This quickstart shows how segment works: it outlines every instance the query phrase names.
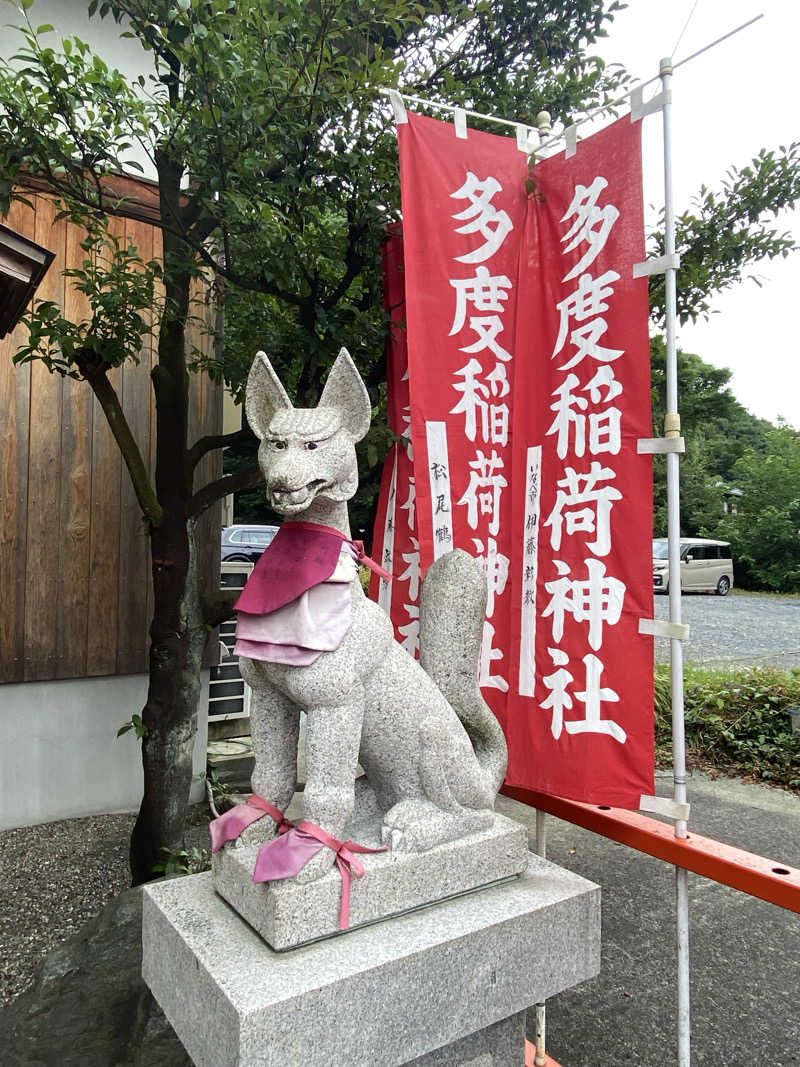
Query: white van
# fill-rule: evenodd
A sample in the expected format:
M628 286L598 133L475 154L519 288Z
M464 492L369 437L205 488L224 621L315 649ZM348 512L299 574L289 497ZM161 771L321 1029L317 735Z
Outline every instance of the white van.
M681 591L714 592L721 596L727 595L733 584L733 570L730 543L709 539L685 538L680 541ZM668 542L666 538L653 539L653 571L655 592L667 592L669 584L668 565Z

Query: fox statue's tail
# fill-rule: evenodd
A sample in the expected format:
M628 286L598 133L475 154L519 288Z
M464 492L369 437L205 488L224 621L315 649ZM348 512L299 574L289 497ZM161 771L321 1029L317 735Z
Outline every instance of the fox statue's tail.
M458 715L470 738L479 763L494 796L504 780L508 757L506 741L499 723L483 698L478 683L478 669L487 597L486 580L481 564L466 552L455 550L440 557L428 570L423 585L420 610L420 636L421 664Z

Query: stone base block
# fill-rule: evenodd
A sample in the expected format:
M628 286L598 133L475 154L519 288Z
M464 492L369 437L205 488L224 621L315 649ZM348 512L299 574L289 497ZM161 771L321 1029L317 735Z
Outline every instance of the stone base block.
M413 1060L405 1067L523 1067L525 1056L526 1012L523 1011Z
M600 960L599 887L532 855L526 873L514 880L284 953L276 953L215 893L208 873L145 886L143 922L143 976L197 1067L328 1067L332 1064L432 1067L520 1067L524 1059L519 1018L524 1009L598 973Z
M388 852L359 856L367 870L364 878L351 881L350 930L520 874L528 863L527 832L522 825L497 814L493 827L420 853ZM252 875L260 845L255 845L229 846L213 857L213 882L218 893L278 952L339 933L339 912L342 883L336 867L314 883L298 884L291 880L254 885ZM369 846L379 845L379 818L372 829L351 838Z

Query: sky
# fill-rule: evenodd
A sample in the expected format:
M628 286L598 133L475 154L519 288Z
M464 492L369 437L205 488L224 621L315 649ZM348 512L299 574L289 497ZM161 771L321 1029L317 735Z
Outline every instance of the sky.
M745 166L763 146L768 149L800 139L797 76L797 44L800 39L800 3L790 0L649 0L628 0L628 8L615 16L607 38L594 48L607 62L621 62L636 79L646 80L658 73L659 59L672 55L676 63L760 13L764 18L675 71L672 81L673 176L676 214L686 210L702 184L717 190L730 165ZM762 287L746 279L713 299L710 319L678 328L678 346L717 366L732 369L731 390L753 414L774 421L780 416L800 429L800 335L793 325L793 313L800 303L800 255L800 251L784 259L761 262L746 273L757 275ZM644 119L645 205L663 206L663 157L660 113ZM775 226L780 232L789 231L800 245L800 209L780 215ZM656 89L655 85L645 92L645 99Z

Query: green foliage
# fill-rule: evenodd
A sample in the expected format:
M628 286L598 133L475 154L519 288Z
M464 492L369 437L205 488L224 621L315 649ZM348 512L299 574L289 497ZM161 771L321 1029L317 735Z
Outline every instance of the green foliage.
M746 268L761 260L787 256L797 248L790 234L780 233L769 225L783 209L791 207L800 199L800 142L774 151L761 150L748 166L729 169L719 194L702 187L692 209L676 218L676 250L682 258L677 280L677 312L681 323L709 315L710 296L739 282ZM651 314L655 321L663 326L665 311L665 275L653 275L650 281ZM664 255L663 226L650 239L650 255ZM754 274L750 279L760 284Z
M15 364L39 359L52 371L75 378L88 375L96 368L116 367L129 360L138 362L143 338L152 332L152 318L159 319L155 285L162 275L162 265L155 261L143 262L132 240L125 245L120 238L95 223L81 246L86 256L81 267L63 270L63 276L72 280L73 288L87 298L89 313L86 318L77 321L64 318L58 305L50 301L34 300L34 309L22 319L29 331L27 340L13 357Z
M681 459L681 533L685 536L710 536L720 519L723 511L723 490L728 487L741 488L735 469L736 461L749 450L759 454L766 450L767 434L772 425L751 415L733 395L728 387L732 372L708 365L696 354L678 352L678 390L683 435L686 440L686 453ZM663 429L666 391L666 357L664 339L656 336L651 342L651 368L653 419L656 434ZM654 466L654 529L658 535L666 533L666 463L657 460Z
M749 449L734 463L733 476L736 484L742 491L738 514L725 516L715 527L715 535L731 541L738 576L743 585L780 592L800 592L800 433L784 424L767 433L763 450Z
M162 861L155 864L153 868L155 874L170 875L179 875L196 874L211 869L211 854L210 849L202 849L195 846L188 850L184 849L173 850L165 848L161 850L165 857Z
M214 769L209 769L206 773L206 779L207 787L210 792L214 807L217 813L221 814L232 807L235 803L234 796L229 784L221 778L218 771Z
M118 730L116 736L119 737L132 730L135 732L137 739L141 740L147 735L147 728L142 719L138 714L134 714L129 721L125 722Z
M366 566L362 565L359 568L359 580L363 590L364 590L365 594L368 594L371 581L371 576L372 572Z
M685 713L687 752L690 761L703 766L714 766L732 773L755 777L800 789L800 735L793 733L789 708L800 705L800 673L768 668L710 669L688 664L685 673ZM656 739L658 759L665 761L671 758L671 724L669 695L669 667L660 664L656 669Z
M387 324L381 297L380 249L387 223L399 216L396 144L391 113L377 92L383 84L530 121L543 106L560 119L613 98L625 76L586 53L619 5L598 0L484 0L480 3L329 2L236 3L231 0L91 0L88 15L124 23L132 49L142 49L142 76L129 84L77 37L42 43L27 16L16 67L0 67L0 210L9 203L14 183L26 170L44 176L77 218L103 220L127 210L102 181L144 152L158 170L166 245L164 276L168 302L156 315L155 331L182 313L174 284L203 265L217 277L213 290L225 303L225 350L192 363L240 390L255 350L265 348L297 404L314 405L338 347L346 344L365 379L380 423L385 409L384 347ZM148 304L147 294L138 289L118 309L95 299L91 324L76 333L51 305L38 308L25 358L39 357L63 373L83 374L74 354L96 337L105 364L112 367L130 352L127 328L110 344L121 312L128 325ZM369 529L380 468L391 437L378 426L359 452L362 472L353 525ZM192 178L189 193L179 196L179 178L188 171ZM95 295L109 287L93 283Z
M7 213L16 179L27 170L45 176L53 187L76 193L78 198L96 199L97 190L92 188L94 174L138 165L132 159L134 142L148 135L146 109L118 70L110 69L79 37L63 38L60 50L42 43L26 12L33 5L26 3L21 46L13 58L14 66L0 66L0 213ZM39 27L48 35L53 27Z

